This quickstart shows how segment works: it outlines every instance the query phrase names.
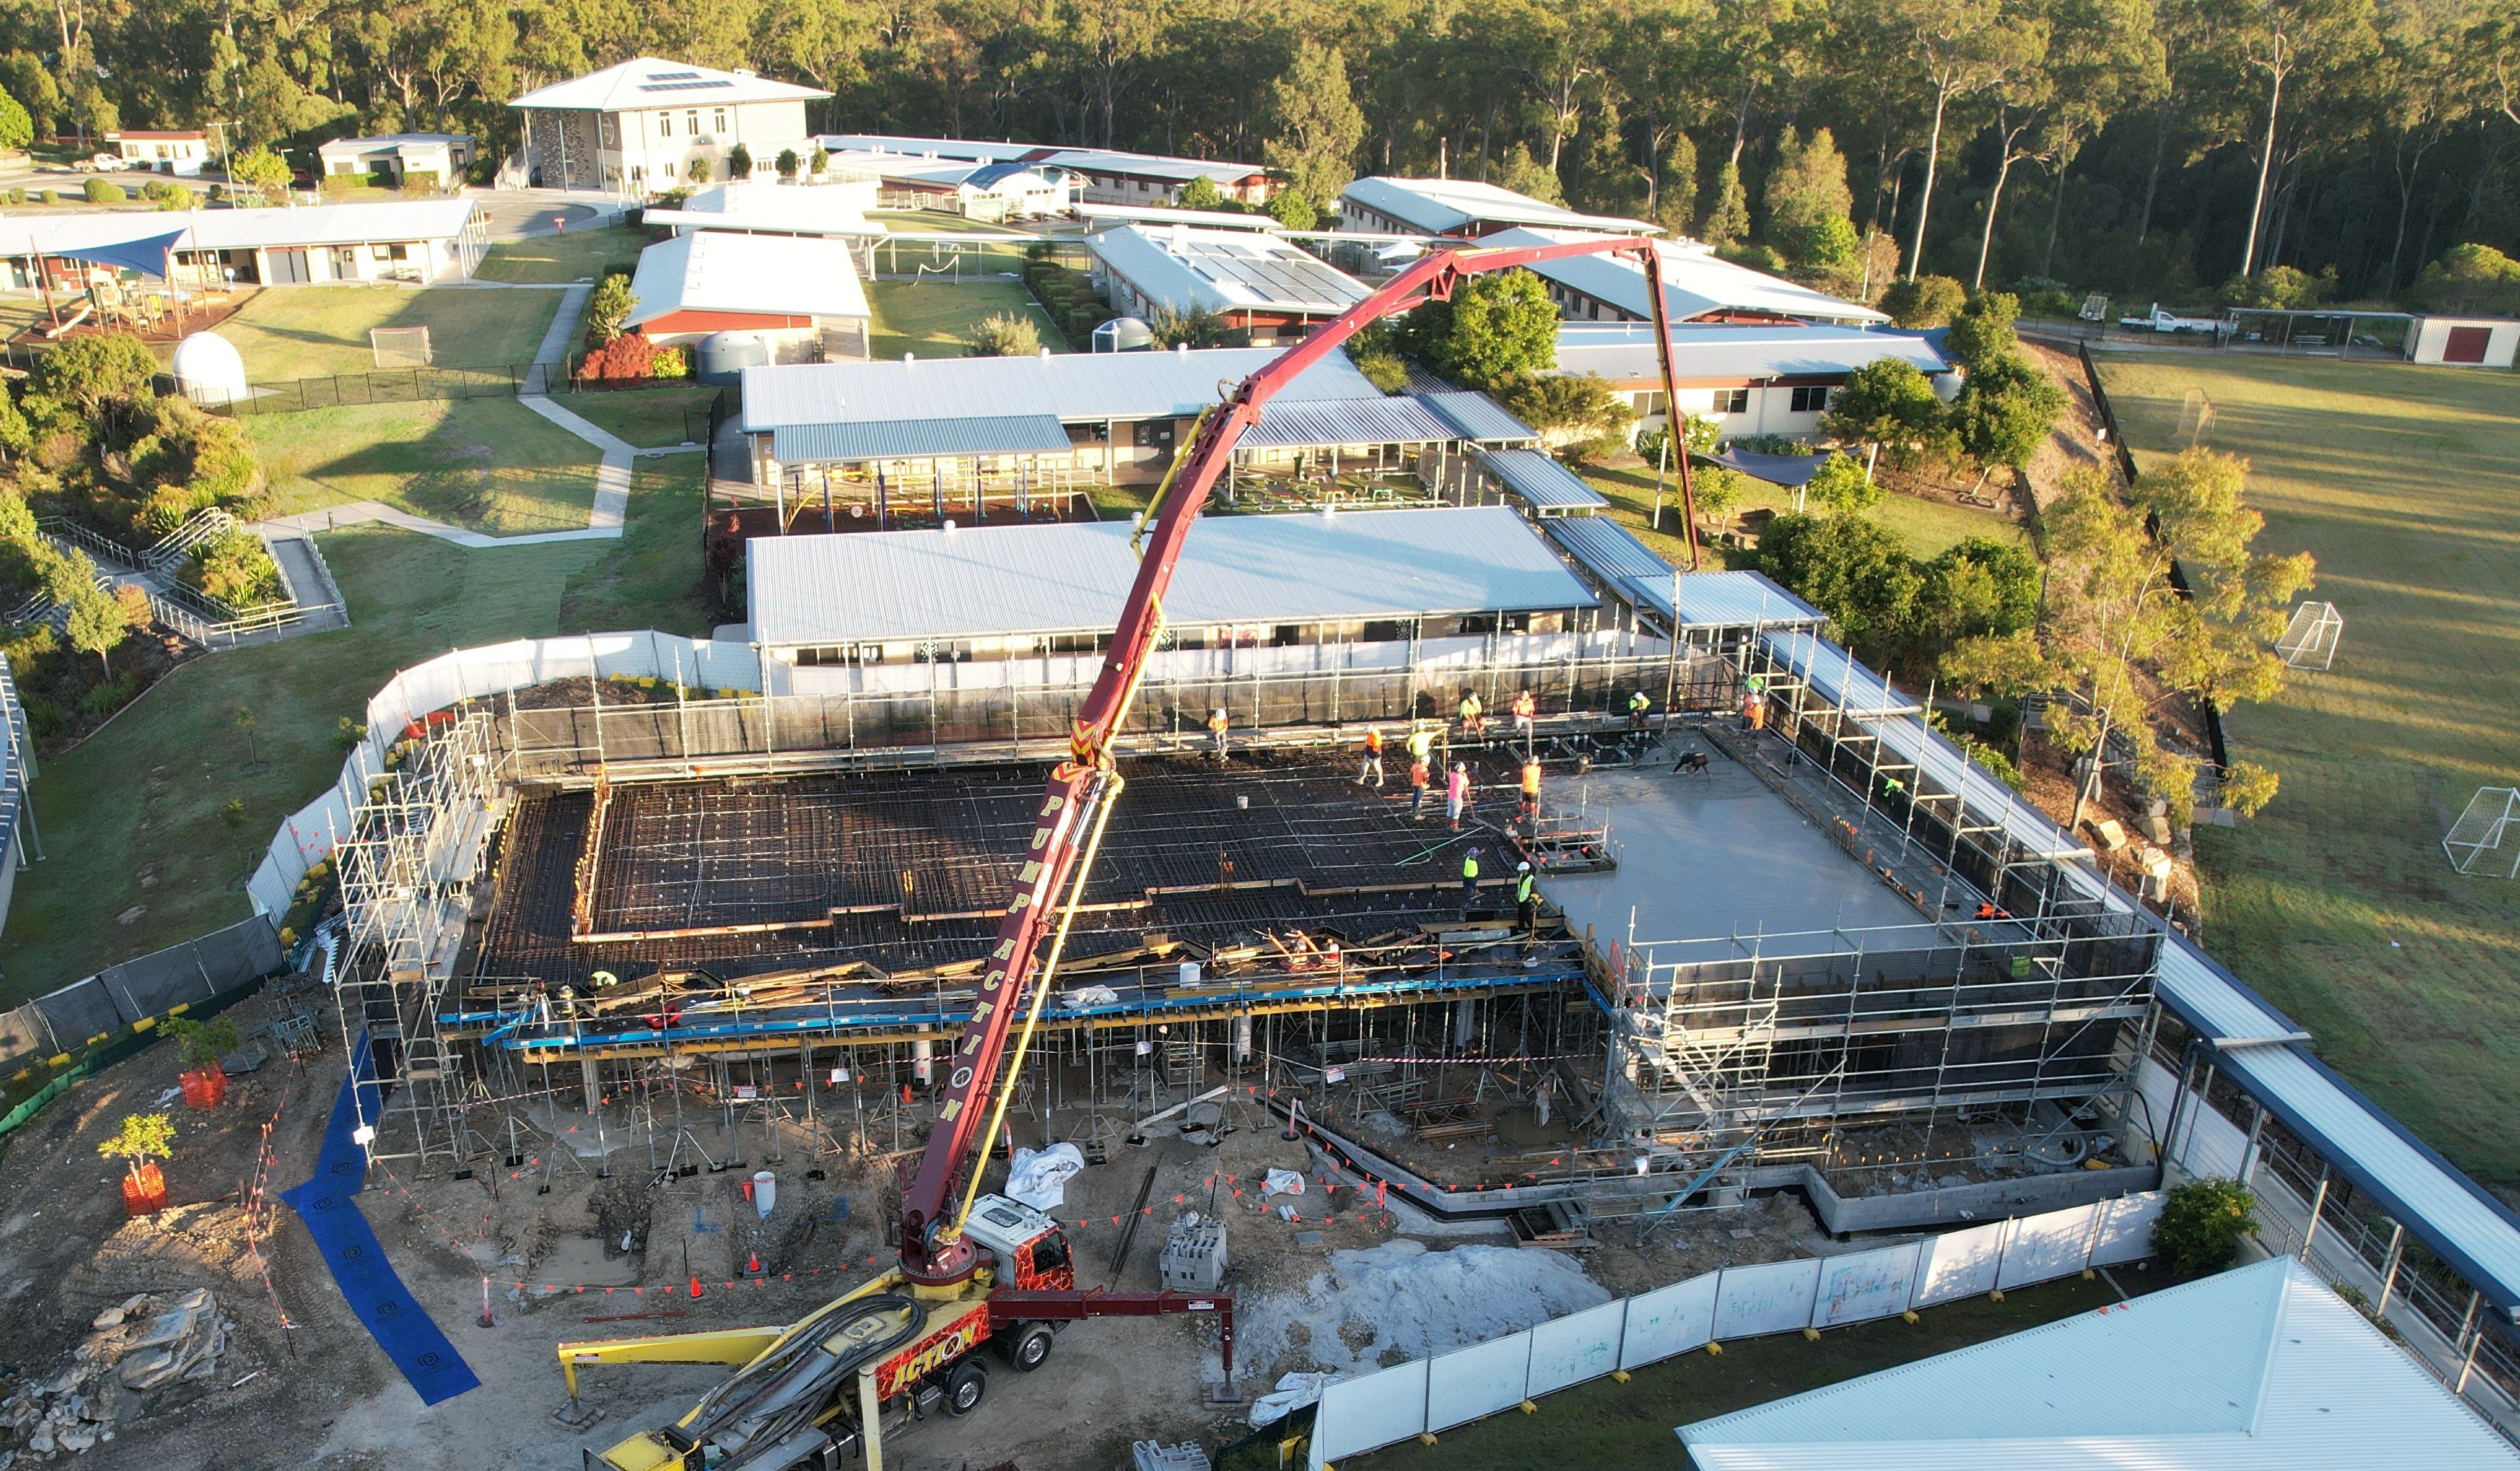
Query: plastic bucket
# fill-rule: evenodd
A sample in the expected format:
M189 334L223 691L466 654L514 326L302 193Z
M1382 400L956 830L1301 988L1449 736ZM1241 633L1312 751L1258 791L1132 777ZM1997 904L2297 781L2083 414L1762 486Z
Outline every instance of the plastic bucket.
M759 1216L766 1219L773 1213L777 1192L777 1181L774 1172L763 1170L753 1175L751 1194L753 1203Z

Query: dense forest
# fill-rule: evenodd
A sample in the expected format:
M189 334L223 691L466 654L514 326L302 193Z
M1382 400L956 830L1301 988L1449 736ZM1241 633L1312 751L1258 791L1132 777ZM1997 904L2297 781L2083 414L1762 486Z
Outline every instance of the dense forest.
M1272 162L1318 196L1360 171L1478 177L1599 211L1643 215L1719 244L1763 245L1878 290L1890 264L1990 286L2034 283L2200 300L2238 276L2285 267L2260 293L2357 300L2396 297L2454 245L2513 250L2520 236L2520 3L2507 0L719 0L697 4L560 0L16 0L0 42L0 80L44 132L228 123L242 145L302 146L347 129L465 129L506 146L517 130L506 101L524 90L640 53L760 70L832 88L822 126L1101 145ZM1811 214L1834 215L1841 158L1846 228Z

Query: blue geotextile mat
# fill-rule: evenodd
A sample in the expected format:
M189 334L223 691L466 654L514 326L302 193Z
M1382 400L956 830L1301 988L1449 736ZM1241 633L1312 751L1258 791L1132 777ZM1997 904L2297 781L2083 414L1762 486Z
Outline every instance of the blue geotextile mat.
M364 1188L365 1151L353 1137L362 1116L352 1091L370 1118L377 1117L382 1093L374 1080L369 1043L364 1034L353 1052L351 1070L337 1099L323 1142L314 1179L282 1194L307 1226L346 1301L385 1354L403 1373L426 1404L434 1404L477 1387L478 1378L399 1279L354 1198Z

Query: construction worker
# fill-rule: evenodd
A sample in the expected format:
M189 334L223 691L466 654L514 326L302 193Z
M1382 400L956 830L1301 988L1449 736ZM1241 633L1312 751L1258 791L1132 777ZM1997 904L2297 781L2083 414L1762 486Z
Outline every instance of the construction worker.
M1410 771L1410 779L1413 789L1412 817L1418 817L1429 795L1430 772L1428 761L1424 755L1413 755Z
M1366 735L1364 752L1358 784L1365 784L1369 781L1378 789L1384 784L1383 750L1384 740L1378 726L1370 726Z
M1474 691L1464 690L1456 709L1465 739L1475 740L1482 737L1485 724L1483 703Z
M1513 893L1517 911L1517 926L1527 933L1535 932L1537 914L1536 879L1528 861L1518 863Z
M1440 723L1417 721L1413 719L1408 747L1414 760L1431 765L1433 761L1433 748Z
M1755 733L1764 729L1766 704L1764 695L1756 691L1744 696L1741 710L1743 730Z
M1540 792L1542 765L1536 756L1527 756L1520 768L1521 815L1536 824L1540 815Z
M1447 776L1447 814L1452 828L1458 830L1470 803L1470 784L1465 763L1456 761Z
M1462 907L1465 915L1474 908L1479 871L1479 858L1482 851L1480 847L1473 845L1465 852L1462 865Z
M607 989L617 985L619 981L616 974L607 969L599 969L592 972L590 979L591 986L596 989Z
M1642 688L1632 693L1627 704L1628 727L1631 732L1642 732L1647 728L1647 717L1652 704L1651 698Z
M1213 753L1216 761L1221 765L1227 761L1229 752L1229 720L1226 709L1219 707L1213 710L1206 723L1206 728L1210 734Z
M1529 746L1535 737L1536 697L1528 688L1523 688L1515 694L1509 705L1513 733Z

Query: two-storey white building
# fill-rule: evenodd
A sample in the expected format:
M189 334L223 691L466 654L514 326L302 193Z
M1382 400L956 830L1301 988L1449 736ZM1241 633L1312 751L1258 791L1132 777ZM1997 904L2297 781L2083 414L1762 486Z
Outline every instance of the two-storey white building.
M643 196L727 179L729 158L737 145L744 146L759 172L767 176L783 149L808 156L814 148L805 104L831 96L825 91L770 79L748 70L721 70L652 58L638 58L582 77L532 91L510 104L522 112L522 158L525 183L535 187Z

